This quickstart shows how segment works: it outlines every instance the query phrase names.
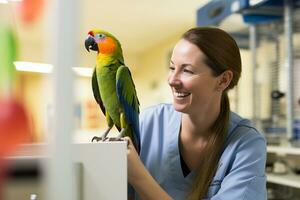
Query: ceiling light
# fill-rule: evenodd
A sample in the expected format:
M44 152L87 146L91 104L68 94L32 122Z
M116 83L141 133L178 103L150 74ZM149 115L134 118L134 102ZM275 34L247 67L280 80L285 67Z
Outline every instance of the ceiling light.
M20 2L24 0L0 0L0 4L6 4L10 1L11 2Z
M53 66L49 64L39 63L27 62L19 61L15 61L14 64L17 70L20 71L34 72L41 73L51 73L53 68Z
M17 70L20 71L32 72L39 73L51 73L53 69L53 65L49 64L39 63L28 62L20 61L15 61L14 64ZM87 77L92 77L93 70L92 68L84 67L74 67L72 68L75 73L76 74L80 76Z

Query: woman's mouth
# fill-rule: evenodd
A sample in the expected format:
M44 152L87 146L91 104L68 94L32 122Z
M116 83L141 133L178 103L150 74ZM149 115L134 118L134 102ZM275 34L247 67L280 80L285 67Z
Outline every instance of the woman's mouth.
M178 98L183 98L188 96L192 93L178 92L173 92L174 96Z

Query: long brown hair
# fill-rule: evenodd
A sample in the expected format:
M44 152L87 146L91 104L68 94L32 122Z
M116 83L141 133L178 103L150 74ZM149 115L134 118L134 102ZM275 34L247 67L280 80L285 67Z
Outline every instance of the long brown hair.
M204 198L206 194L218 167L218 163L221 155L228 130L230 113L230 106L227 91L237 85L239 79L241 74L241 59L239 49L234 39L229 34L222 30L214 27L197 27L189 30L183 34L182 38L196 45L206 56L205 62L212 70L214 76L218 76L227 70L232 71L233 77L228 87L224 90L222 95L220 112L216 120L211 128L212 133L208 139L207 145L204 151L204 155L201 159L200 164L197 169L198 172L188 197L188 200L198 200Z

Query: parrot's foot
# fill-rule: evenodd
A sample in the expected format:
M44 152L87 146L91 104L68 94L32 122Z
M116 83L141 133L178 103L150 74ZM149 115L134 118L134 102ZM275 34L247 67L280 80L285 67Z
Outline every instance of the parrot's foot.
M96 142L103 141L101 142L109 141L113 141L111 142L118 141L126 141L128 146L129 142L126 138L120 137L100 137L94 136L92 140L92 143L95 139Z
M108 141L125 141L127 140L121 137L110 137L109 136Z
M103 141L104 141L108 139L107 137L100 137L94 136L91 141L92 142L94 142L95 139L96 142Z
M129 142L127 138L121 137L111 137L113 138L108 138L108 141L126 141L127 143L127 147L129 144Z
M128 147L129 143L128 139L127 139L123 137L112 137L107 139L109 140L107 141L113 141L111 142L118 141L126 141L127 143L127 145Z
M113 126L110 127L103 133L101 137L93 136L95 137L93 137L91 142L93 142L95 140L97 142L102 141L106 141L108 139L107 136L112 127Z
M93 137L91 142L97 141L95 142L104 141L102 142L107 141L125 141L125 139L120 137L99 137L95 136Z

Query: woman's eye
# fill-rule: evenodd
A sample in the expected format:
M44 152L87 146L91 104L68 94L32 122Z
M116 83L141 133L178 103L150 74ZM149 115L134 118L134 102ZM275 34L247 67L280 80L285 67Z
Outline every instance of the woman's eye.
M170 66L169 69L170 71L174 71L176 69L172 66Z
M191 74L193 74L195 73L190 70L184 69L183 72Z

